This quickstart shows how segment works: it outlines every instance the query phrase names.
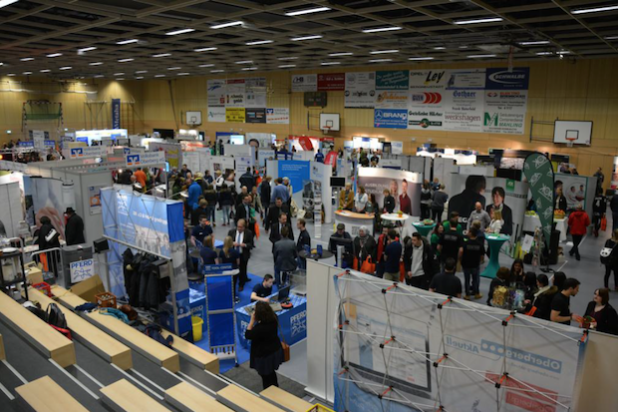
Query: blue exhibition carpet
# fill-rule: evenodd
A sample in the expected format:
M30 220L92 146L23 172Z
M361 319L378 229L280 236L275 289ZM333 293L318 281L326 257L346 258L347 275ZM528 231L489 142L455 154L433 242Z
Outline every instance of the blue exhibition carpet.
M255 284L262 282L263 278L249 273L248 275L252 282L247 283L243 291L239 293L240 303L236 304L236 307L244 306L249 304L252 291ZM236 348L237 351L238 363L241 364L249 361L249 351L238 344ZM205 326L203 333L203 339L194 344L205 350L210 351L208 332ZM231 369L235 366L234 360L220 360L220 373L224 373ZM204 283L198 283L190 282L190 288L200 290L198 291L204 292ZM238 343L237 328L234 326L234 333L236 333L237 341Z

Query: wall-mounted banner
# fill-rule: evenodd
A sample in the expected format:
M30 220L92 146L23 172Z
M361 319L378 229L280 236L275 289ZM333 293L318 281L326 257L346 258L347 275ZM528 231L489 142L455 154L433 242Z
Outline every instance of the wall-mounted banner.
M289 108L266 108L266 122L269 124L289 124L290 119Z
M529 81L530 69L527 67L515 68L509 71L507 68L490 68L486 69L486 89L491 90L528 90L529 86Z
M346 73L345 82L345 108L373 108L375 104L376 93L375 88L375 72L352 72Z
M245 79L228 79L226 83L226 100L225 104L226 108L232 107L233 108L245 108Z
M245 107L250 108L265 108L267 95L266 78L262 77L258 78L249 78L245 79Z
M226 108L224 107L213 107L209 106L208 109L208 122L219 122L223 123L226 122Z
M155 166L161 166L165 164L165 154L162 150L157 152L149 152L141 154L130 154L126 156L126 166L129 167Z
M121 125L121 99L112 99L111 104L112 125L112 129L120 129Z
M399 141L392 141L391 144L391 153L394 154L402 154L403 152L403 142Z
M410 89L413 90L438 89L443 89L450 77L447 70L419 70L415 71L410 71Z
M245 109L243 108L231 108L227 107L226 110L226 122L235 122L244 123L245 121Z
M70 158L73 159L90 158L94 158L103 157L106 153L105 147L101 146L94 146L90 147L80 147L72 148L68 149Z
M478 69L476 70L451 70L447 72L449 78L446 86L447 90L481 90L485 88L485 69Z
M408 101L408 91L377 91L377 97L375 103L375 107L379 109L407 109Z
M527 107L527 100L529 80L529 68L516 68L511 71L504 69L496 68L486 69L486 84L484 116L483 124L484 128L484 132L493 133L500 133L523 134L525 127L525 122Z
M275 150L269 149L259 149L258 152L258 166L261 167L265 167L266 165L266 161L269 160L274 160L275 158Z
M176 143L149 142L149 148L151 152L157 151L161 151L164 153L165 159L169 164L170 168L174 168L179 169L182 164L183 153L181 149L181 145Z
M317 74L303 74L299 75L293 75L291 81L291 86L292 92L313 92L317 91Z
M376 90L398 90L407 91L409 88L409 80L410 78L409 71L405 70L400 70L396 71L376 71Z
M245 108L245 122L248 123L266 123L266 115L265 110L267 110L263 108L259 108L251 109L247 108L246 110Z
M483 132L484 103L484 90L470 90L466 88L459 90L450 88L445 92L444 115L445 122L444 125L444 130L475 132Z
M317 91L341 91L345 90L345 73L333 73L329 74L318 74L317 83Z
M222 79L207 80L207 101L208 107L225 107L226 99L226 80Z
M375 109L374 116L374 128L383 128L406 129L408 122L408 111L399 109Z
M395 170L383 168L373 168L361 167L357 169L358 177L358 181L357 186L364 186L368 195L374 194L379 205L383 205L384 193L385 188L389 190L395 199L396 205L395 211L401 210L401 199L409 198L404 201L403 213L410 213L410 207L412 216L420 216L421 175L403 170ZM400 198L405 191L406 197ZM399 167L401 167L401 161L399 161Z

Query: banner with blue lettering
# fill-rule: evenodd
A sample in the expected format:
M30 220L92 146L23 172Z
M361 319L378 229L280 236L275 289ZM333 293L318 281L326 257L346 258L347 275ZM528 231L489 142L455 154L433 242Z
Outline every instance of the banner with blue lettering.
M289 178L293 192L293 198L297 205L302 205L302 195L305 185L311 185L311 162L307 161L283 160L278 160L278 176L282 178L286 177Z
M112 129L120 129L121 127L121 99L112 99L111 107L112 121Z
M406 129L408 124L408 111L403 109L375 109L374 114L374 128L383 128Z

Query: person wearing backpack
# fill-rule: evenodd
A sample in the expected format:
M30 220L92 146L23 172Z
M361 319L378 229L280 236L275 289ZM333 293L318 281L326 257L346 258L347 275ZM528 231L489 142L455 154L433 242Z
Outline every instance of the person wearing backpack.
M612 238L608 239L605 243L604 247L601 252L601 262L605 267L605 271L604 284L605 288L609 289L609 280L612 270L614 273L615 290L618 291L618 248L615 247L618 245L618 228L612 232Z

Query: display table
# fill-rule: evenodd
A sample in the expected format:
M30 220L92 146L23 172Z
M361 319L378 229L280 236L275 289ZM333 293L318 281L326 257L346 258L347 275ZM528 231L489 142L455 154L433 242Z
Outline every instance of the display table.
M358 235L358 231L361 226L366 226L372 236L374 235L374 225L373 223L374 219L374 215L362 213L357 213L345 210L337 210L335 213L335 224L343 223L346 227L346 231L350 233L353 238Z
M290 293L290 300L294 306L293 308L276 312L285 340L288 345L292 345L306 338L307 334L307 298ZM237 328L239 339L239 343L245 348L249 348L249 342L245 338L245 332L251 317L246 311L247 307L255 305L255 302L248 305L236 308ZM274 293L271 297L276 297L279 293Z
M523 231L530 232L534 232L536 229L541 227L541 224L538 215L525 215L523 227ZM567 239L567 218L561 219L553 219L557 229L560 233L559 241L564 243Z
M386 213L381 215L381 219L384 220L392 221L397 222L405 222L409 217L410 219L410 215L406 214L405 213L400 216L398 213Z
M499 256L500 250L502 246L506 241L510 240L510 236L501 234L486 234L485 237L488 243L490 251L490 257L488 265L485 269L481 274L482 277L491 278L491 279L495 278L497 272L500 267L499 260Z
M422 237L427 237L432 230L436 227L436 223L435 222L430 225L426 225L421 221L419 222L413 222L412 225Z

